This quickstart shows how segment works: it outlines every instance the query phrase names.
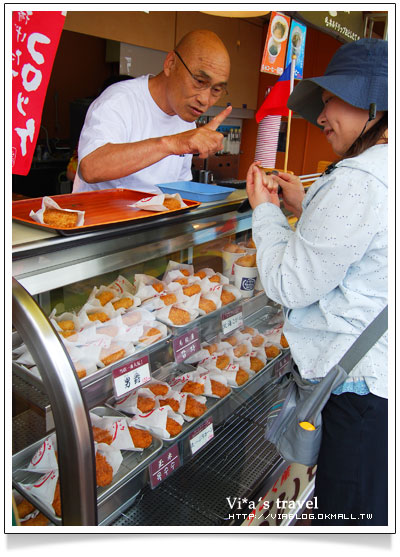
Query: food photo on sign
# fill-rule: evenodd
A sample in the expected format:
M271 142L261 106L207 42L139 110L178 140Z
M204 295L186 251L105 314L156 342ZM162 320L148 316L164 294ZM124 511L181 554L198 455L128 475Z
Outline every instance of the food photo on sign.
M12 173L25 176L29 173L40 129L43 107L52 68L64 23L66 12L26 11L12 11Z
M295 61L294 76L295 79L303 79L303 71L305 51L306 33L307 29L306 26L292 19L289 36L286 59L286 66L288 66L294 56Z
M282 14L276 12L272 12L264 49L260 72L269 73L276 75L280 75L284 72L286 55L291 18Z

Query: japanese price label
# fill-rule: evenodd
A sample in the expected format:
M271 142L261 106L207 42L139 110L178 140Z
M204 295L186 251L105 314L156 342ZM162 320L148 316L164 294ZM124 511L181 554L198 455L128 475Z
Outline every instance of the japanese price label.
M12 17L12 174L28 175L30 168L41 124L42 112L51 71L65 19L65 12L52 11L13 11Z
M213 439L214 435L212 419L211 417L206 420L190 435L189 439L191 451L192 455L193 455L210 441Z
M113 370L112 373L114 394L116 398L126 395L144 383L148 382L150 379L150 369L148 355L141 358L127 363L120 367Z
M243 326L243 320L242 307L238 306L237 308L228 312L222 314L221 319L222 331L224 335L225 335L242 326Z
M277 362L274 366L273 371L273 375L276 377L280 377L285 373L287 372L291 365L291 355L292 354L288 353Z
M176 443L155 460L149 464L149 470L150 486L153 490L156 487L176 470L181 466L181 463L179 454L178 443Z
M199 332L198 328L195 328L190 331L181 335L173 340L173 350L176 363L180 363L186 360L190 356L197 352L201 349L199 336Z

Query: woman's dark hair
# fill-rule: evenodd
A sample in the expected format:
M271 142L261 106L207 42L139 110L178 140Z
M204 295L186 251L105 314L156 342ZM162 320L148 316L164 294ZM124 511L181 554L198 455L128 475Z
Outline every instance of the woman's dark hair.
M355 141L350 147L343 157L344 158L351 158L356 156L362 153L370 147L376 144L379 140L383 138L384 134L388 127L388 114L386 110L383 115L375 124L359 137ZM387 143L387 138L385 142Z

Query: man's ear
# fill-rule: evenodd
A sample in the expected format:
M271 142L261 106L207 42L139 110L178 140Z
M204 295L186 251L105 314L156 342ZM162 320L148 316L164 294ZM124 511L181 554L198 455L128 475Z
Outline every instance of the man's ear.
M167 55L164 61L163 69L166 76L169 76L171 72L174 68L176 63L176 56L174 52L170 51Z

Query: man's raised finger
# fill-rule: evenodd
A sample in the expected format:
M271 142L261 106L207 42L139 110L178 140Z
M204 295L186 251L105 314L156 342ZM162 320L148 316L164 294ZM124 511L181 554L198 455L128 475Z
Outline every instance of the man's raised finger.
M224 121L226 117L228 117L232 110L232 106L228 106L217 115L207 124L204 126L206 127L215 131L216 131L219 126Z

